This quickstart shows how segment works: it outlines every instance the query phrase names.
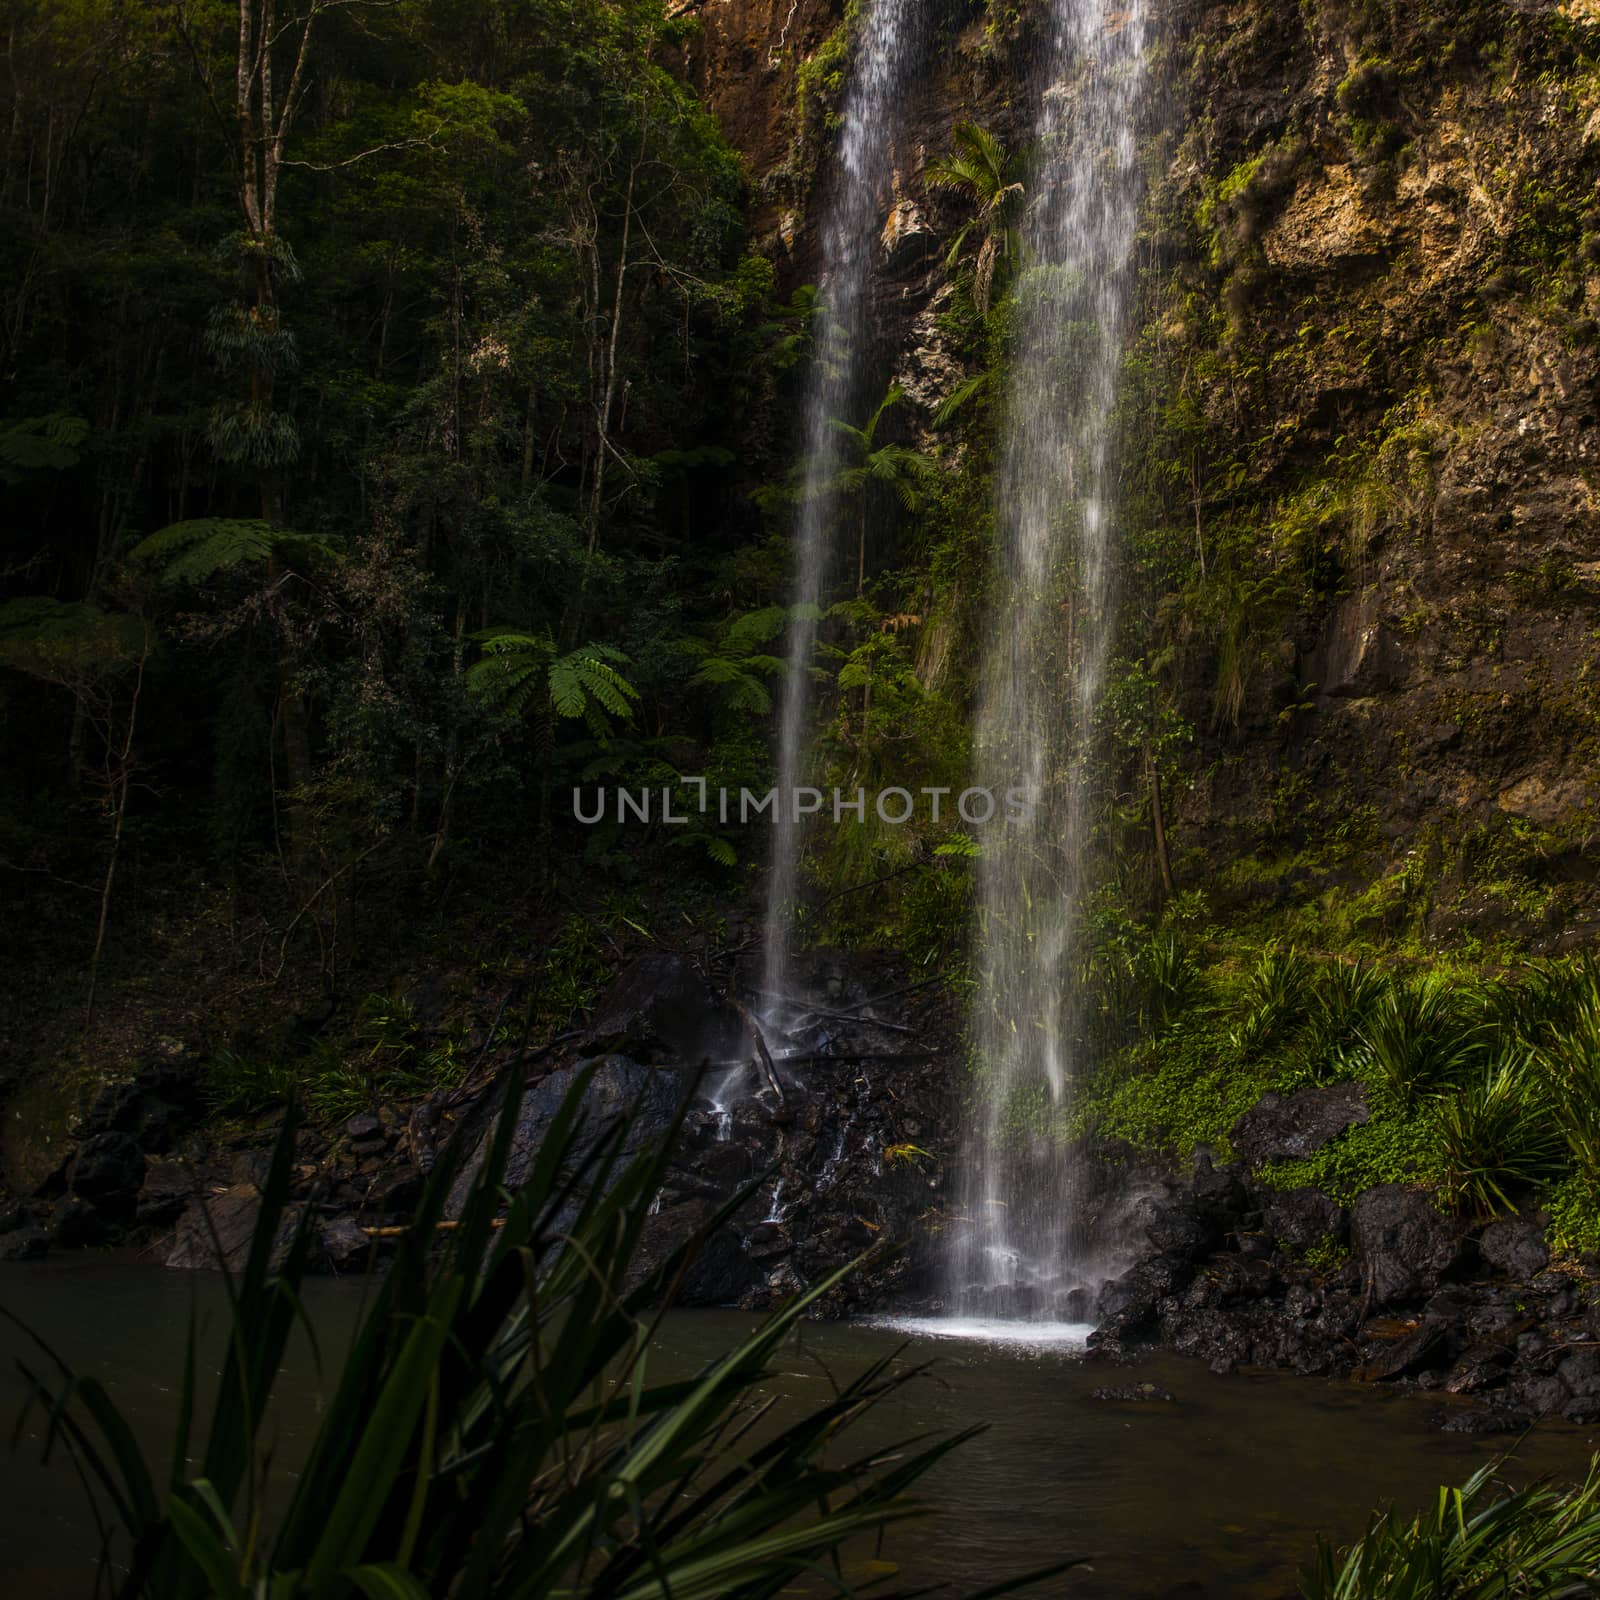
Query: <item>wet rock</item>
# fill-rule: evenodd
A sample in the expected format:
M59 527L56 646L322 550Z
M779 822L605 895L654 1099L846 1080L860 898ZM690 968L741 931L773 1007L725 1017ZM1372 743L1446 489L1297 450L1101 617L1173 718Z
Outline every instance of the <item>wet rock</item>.
M224 1266L235 1271L243 1266L248 1256L260 1208L260 1193L253 1184L239 1184L192 1201L180 1219L168 1250L165 1263L169 1268L191 1270ZM291 1209L282 1218L273 1251L280 1260L293 1234L297 1218Z
M49 1216L49 1208L38 1201L13 1201L0 1204L0 1236L31 1226L42 1226Z
M130 1080L107 1085L99 1093L79 1129L90 1138L109 1133L127 1134L141 1151L160 1154L170 1150L178 1138L201 1121L205 1110L196 1075L174 1063L162 1062L144 1066Z
M1565 1420L1582 1425L1592 1425L1600 1422L1600 1396L1592 1395L1574 1398L1561 1408L1561 1414Z
M1162 1341L1177 1353L1203 1360L1215 1370L1220 1362L1232 1367L1252 1360L1253 1341L1249 1330L1239 1324L1232 1315L1220 1309L1209 1308L1162 1321Z
M337 1215L320 1221L316 1226L315 1253L317 1264L338 1271L363 1269L373 1257L373 1240L349 1216Z
M349 1140L362 1141L382 1136L384 1130L380 1118L374 1113L366 1112L351 1116L345 1123L343 1131Z
M1216 1167L1209 1152L1200 1150L1195 1157L1191 1188L1197 1210L1210 1230L1218 1236L1234 1229L1248 1205L1248 1192L1236 1167L1232 1165Z
M1510 1406L1493 1406L1452 1412L1441 1425L1442 1431L1476 1437L1524 1432L1532 1420L1531 1412Z
M0 1261L7 1262L39 1259L48 1254L51 1244L50 1234L45 1228L31 1224L0 1234Z
M100 1243L105 1236L106 1228L95 1208L80 1196L69 1194L56 1201L51 1209L49 1227L52 1243L57 1247L66 1249L79 1248Z
M1476 1345L1469 1348L1450 1370L1444 1381L1444 1388L1451 1393L1470 1394L1500 1387L1505 1383L1513 1358L1512 1351L1505 1345Z
M1102 1386L1091 1390L1088 1396L1091 1400L1140 1404L1155 1403L1176 1403L1176 1397L1166 1388L1150 1382L1141 1382L1124 1385Z
M1144 1230L1146 1238L1156 1251L1180 1259L1193 1260L1200 1256L1215 1242L1216 1232L1203 1215L1192 1193L1180 1189L1150 1198Z
M1425 1371L1448 1366L1454 1351L1454 1341L1446 1326L1437 1324L1425 1324L1407 1337L1386 1348L1382 1347L1360 1374L1366 1382L1390 1382Z
M1310 1156L1352 1125L1366 1122L1370 1114L1361 1084L1349 1083L1325 1088L1309 1088L1285 1097L1269 1092L1254 1107L1236 1120L1230 1134L1231 1145L1249 1166Z
M1473 1308L1471 1300L1459 1289L1450 1288L1441 1290L1429 1297L1423 1308L1424 1322L1459 1326L1466 1322Z
M1557 1375L1570 1392L1576 1397L1587 1398L1600 1396L1600 1353L1592 1350L1576 1351L1561 1361L1556 1368Z
M1358 1197L1352 1212L1351 1232L1355 1250L1370 1275L1374 1305L1386 1306L1416 1299L1459 1264L1463 1253L1460 1232L1435 1209L1427 1197L1395 1183L1372 1188Z
M1282 1304L1285 1317L1296 1320L1306 1320L1316 1315L1322 1307L1322 1297L1317 1290L1308 1283L1296 1282L1285 1293Z
M693 962L669 953L655 952L640 958L618 975L601 998L594 1020L582 1042L583 1052L590 1055L624 1054L642 1062L666 1061L693 1065L704 1059L742 1058L747 1052L739 1019L719 1003Z
M1560 1412L1572 1398L1566 1386L1557 1376L1527 1378L1515 1386L1516 1399L1533 1414L1542 1416Z
M1103 1286L1098 1300L1102 1330L1114 1337L1120 1338L1145 1328L1155 1321L1161 1301L1188 1283L1192 1271L1186 1262L1163 1256L1155 1256L1140 1262Z
M1298 1252L1327 1243L1343 1244L1348 1234L1349 1214L1343 1207L1317 1188L1308 1186L1271 1194L1262 1205L1262 1228L1279 1244Z
M1509 1292L1494 1292L1469 1309L1465 1319L1465 1326L1475 1338L1498 1338L1513 1343L1517 1337L1534 1326L1535 1319L1520 1307L1515 1296Z
M69 1169L69 1188L72 1193L105 1213L132 1212L145 1175L145 1158L134 1137L127 1132L111 1131L93 1136L81 1146Z
M135 1220L141 1227L165 1227L173 1224L192 1198L198 1181L194 1170L185 1163L169 1158L149 1163L136 1202Z
M514 1187L524 1180L567 1094L585 1073L590 1073L583 1105L588 1125L596 1136L619 1120L626 1126L621 1150L624 1161L663 1136L684 1093L683 1076L675 1069L650 1067L624 1056L612 1054L597 1062L581 1062L555 1070L525 1090L517 1109L505 1174L506 1185ZM458 1217L493 1136L493 1126L489 1124L450 1192L447 1214Z
M1543 1228L1528 1219L1517 1217L1497 1221L1487 1226L1477 1242L1482 1258L1494 1269L1520 1281L1530 1280L1547 1266L1549 1254Z

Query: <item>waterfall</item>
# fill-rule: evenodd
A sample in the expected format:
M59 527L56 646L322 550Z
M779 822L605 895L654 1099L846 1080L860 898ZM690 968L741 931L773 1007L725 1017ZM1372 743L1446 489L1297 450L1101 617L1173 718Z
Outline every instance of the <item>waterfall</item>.
M1088 875L1087 769L1113 617L1111 548L1114 534L1113 407L1131 288L1130 263L1141 197L1135 126L1146 97L1146 0L1053 0L1053 24L1036 127L1040 153L1028 191L1015 349L999 487L994 601L977 711L975 782L996 792L1026 784L1038 800L1028 819L986 833L978 867L977 990L971 1029L980 1060L982 1111L971 1137L965 1226L955 1244L951 1288L957 1310L1044 1319L1086 1317L1084 1282L1093 1272L1073 1234L1073 1176L1057 1153L1048 1126L1067 1102L1072 1080L1078 923Z
M866 0L859 17L843 105L843 128L821 229L820 298L814 353L803 412L804 459L791 596L798 611L788 631L777 762L778 800L765 912L763 984L767 1017L779 1003L772 997L789 992L789 922L798 889L801 825L794 808L794 793L807 780L812 704L809 670L817 635L817 613L827 604L829 585L839 565L833 543L837 506L830 487L840 467L835 418L859 423L870 374L870 291L873 266L893 184L893 143L899 106L925 23L926 0Z

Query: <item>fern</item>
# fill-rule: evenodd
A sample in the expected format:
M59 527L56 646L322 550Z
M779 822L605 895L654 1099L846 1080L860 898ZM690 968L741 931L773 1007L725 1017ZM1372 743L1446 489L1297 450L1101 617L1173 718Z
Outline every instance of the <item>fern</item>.
M49 470L64 470L78 463L80 448L89 434L89 424L82 417L58 412L22 420L0 429L0 481L9 485L20 484L28 473Z
M724 625L714 646L698 640L681 641L680 648L699 659L699 666L689 682L694 685L719 689L721 700L727 708L765 716L772 708L772 698L762 679L780 676L787 670L787 661L762 649L792 621L819 621L824 613L813 603L804 603L793 607L771 606L738 615Z
M0 664L50 683L79 685L117 674L139 660L150 646L144 620L128 613L106 611L90 602L62 602L46 596L29 596L0 604Z
M513 715L525 715L538 703L547 703L559 718L585 721L597 739L609 735L611 717L630 721L638 692L617 667L629 660L622 651L605 644L587 643L561 656L552 638L510 630L491 630L477 636L484 656L466 671L468 688L496 710Z
M132 550L132 560L143 561L167 558L162 577L167 584L201 583L219 572L263 563L274 557L302 566L338 558L334 547L319 538L280 528L260 519L203 518L173 524L145 538Z

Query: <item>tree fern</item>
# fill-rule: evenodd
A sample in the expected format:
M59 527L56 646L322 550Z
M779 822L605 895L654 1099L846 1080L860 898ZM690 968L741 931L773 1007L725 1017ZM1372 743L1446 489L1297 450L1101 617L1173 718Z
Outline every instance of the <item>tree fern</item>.
M628 662L625 653L609 645L588 642L561 656L551 637L501 629L477 635L484 656L466 671L468 688L503 714L525 715L542 702L563 719L583 719L598 739L609 734L611 716L627 722L639 693L617 667Z
M0 482L10 485L20 484L29 473L48 470L66 470L77 463L81 447L89 434L89 424L83 418L67 413L57 412L42 416L23 419L0 429Z
M683 640L680 647L700 660L690 683L716 689L723 704L729 708L763 716L771 710L772 699L762 679L777 677L787 670L786 660L763 650L792 620L820 621L822 609L808 602L793 607L771 606L739 614L723 626L714 645L698 640Z
M223 571L264 563L273 557L299 566L337 559L335 548L322 539L278 527L260 519L205 518L171 524L141 541L131 553L133 561L166 560L162 578L167 584L200 583Z

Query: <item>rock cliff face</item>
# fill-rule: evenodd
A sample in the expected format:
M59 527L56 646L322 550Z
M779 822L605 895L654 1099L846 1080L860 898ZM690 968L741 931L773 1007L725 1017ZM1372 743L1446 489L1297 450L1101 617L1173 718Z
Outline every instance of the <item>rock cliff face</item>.
M1220 543L1249 523L1245 548L1284 578L1284 594L1240 607L1259 643L1240 713L1188 810L1214 851L1255 849L1274 832L1299 848L1309 888L1341 870L1324 847L1342 820L1371 852L1355 862L1382 885L1373 914L1435 936L1469 929L1557 945L1594 926L1600 524L1595 493L1600 235L1591 197L1600 147L1600 83L1585 62L1596 38L1594 7L1531 3L1417 8L1227 6L1195 12L1178 52L1183 122L1156 206L1161 225L1189 246L1155 295L1172 335L1169 360L1198 402L1208 437L1236 453L1238 487L1194 511L1199 534L1216 517ZM1213 681L1217 663L1195 659L1190 707ZM1225 310L1219 319L1193 306L1213 294Z
M1306 903L1335 886L1359 899L1355 919L1424 938L1497 935L1554 948L1599 925L1600 585L1600 207L1591 199L1600 162L1600 9L1592 1L1394 5L1317 0L1298 7L1177 0L1160 14L1166 100L1150 107L1142 326L1129 351L1143 379L1127 404L1128 543L1168 537L1197 571L1159 607L1124 619L1133 649L1167 650L1174 696L1197 733L1173 796L1179 866L1246 903ZM966 374L941 334L942 248L960 204L924 188L919 171L967 117L1020 144L1038 91L1031 70L1047 4L947 5L907 110L893 193L885 195L877 304L883 365L928 409ZM806 281L849 20L827 0L683 0L702 27L684 65L747 158L760 234L792 281Z

